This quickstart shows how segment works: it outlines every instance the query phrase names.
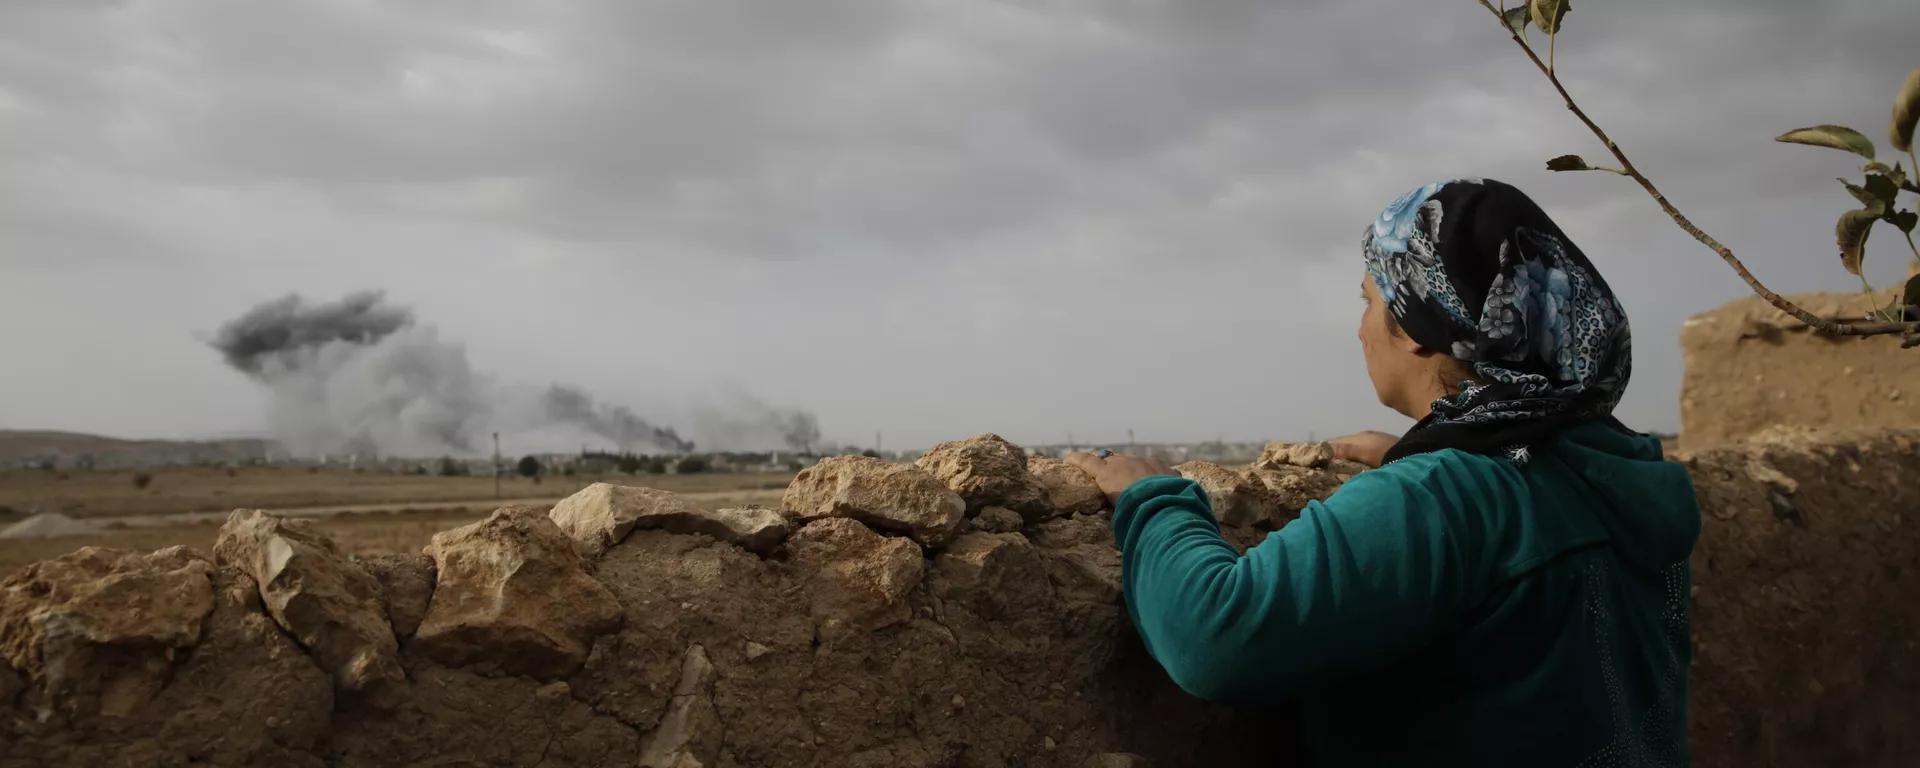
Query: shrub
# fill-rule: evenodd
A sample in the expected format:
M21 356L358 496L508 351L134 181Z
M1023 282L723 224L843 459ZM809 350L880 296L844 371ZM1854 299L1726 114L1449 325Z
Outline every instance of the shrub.
M537 479L542 472L543 468L537 458L531 455L527 455L520 459L516 467L517 473L524 477Z
M132 477L133 484L140 489L147 489L153 479L153 475L146 473L137 473Z
M675 473L680 474L695 474L707 472L711 469L711 463L704 457L689 456L681 459L675 466Z

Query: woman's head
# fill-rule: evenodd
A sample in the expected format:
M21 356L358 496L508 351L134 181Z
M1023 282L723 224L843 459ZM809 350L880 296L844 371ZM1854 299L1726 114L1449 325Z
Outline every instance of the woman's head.
M1426 424L1463 425L1541 424L1607 417L1624 390L1630 369L1630 342L1624 311L1596 270L1537 205L1517 189L1497 181L1472 179L1428 184L1404 194L1385 209L1364 235L1366 309L1359 335L1380 401Z
M1363 273L1361 281L1361 295L1365 308L1359 328L1359 337L1370 377L1381 404L1416 420L1428 415L1433 401L1459 392L1461 383L1477 379L1469 364L1421 345L1400 328L1371 278Z

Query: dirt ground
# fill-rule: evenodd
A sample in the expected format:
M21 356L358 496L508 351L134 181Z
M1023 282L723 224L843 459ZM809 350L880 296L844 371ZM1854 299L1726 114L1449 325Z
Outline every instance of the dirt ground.
M57 472L30 470L0 472L0 528L21 519L33 508L99 522L104 528L85 535L38 539L0 539L0 577L30 563L93 545L148 551L183 544L208 552L226 512L243 507L318 517L321 526L346 552L363 556L418 553L433 533L480 519L506 503L552 503L595 481L648 486L684 494L704 508L716 509L751 504L776 505L791 476L776 473L562 477L535 483L522 478L502 479L500 500L494 499L492 478L359 474L342 470L314 472L275 468L243 468L231 476L217 467L162 470L144 491L134 485L131 471Z
M1701 449L1743 439L1777 425L1843 429L1920 428L1920 356L1900 349L1899 337L1836 338L1810 332L1806 326L1756 297L1747 297L1688 319L1680 335L1686 360L1681 397L1681 441L1688 449ZM1861 313L1868 300L1859 294L1808 294L1789 297L1817 315L1832 317ZM1880 305L1892 302L1890 289L1875 296Z

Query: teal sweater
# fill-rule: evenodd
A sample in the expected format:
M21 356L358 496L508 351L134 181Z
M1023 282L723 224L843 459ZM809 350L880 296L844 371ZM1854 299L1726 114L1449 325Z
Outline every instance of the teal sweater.
M1319 764L1334 766L1685 766L1689 758L1685 740L1690 554L1700 532L1700 514L1690 477L1681 466L1663 461L1659 441L1593 425L1567 430L1554 445L1537 448L1526 467L1454 450L1418 455L1361 474L1243 555L1221 537L1204 492L1192 481L1168 475L1142 479L1123 492L1113 519L1128 609L1150 653L1182 688L1200 698L1247 706L1301 703L1308 742Z

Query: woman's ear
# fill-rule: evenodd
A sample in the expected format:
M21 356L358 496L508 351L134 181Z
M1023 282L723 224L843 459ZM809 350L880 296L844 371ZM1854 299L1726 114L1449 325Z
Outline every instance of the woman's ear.
M1425 347L1413 339L1411 335L1403 330L1397 333L1391 334L1393 344L1401 351L1423 357L1435 354L1438 352Z

